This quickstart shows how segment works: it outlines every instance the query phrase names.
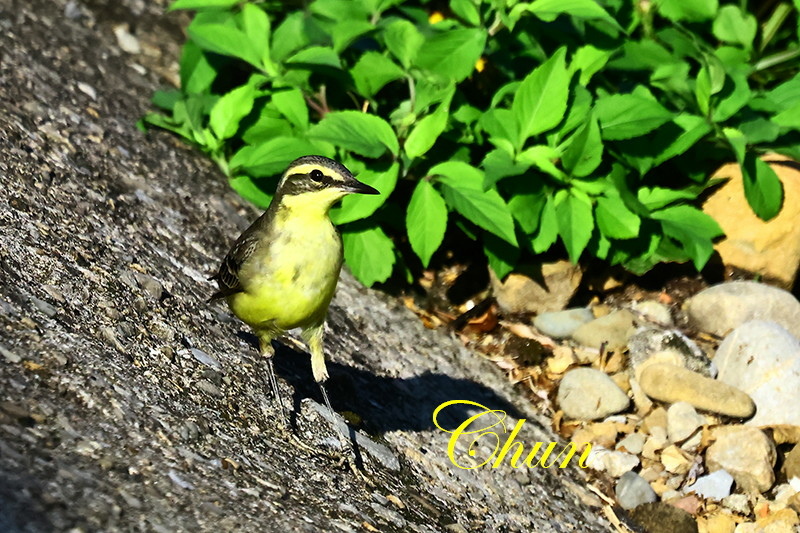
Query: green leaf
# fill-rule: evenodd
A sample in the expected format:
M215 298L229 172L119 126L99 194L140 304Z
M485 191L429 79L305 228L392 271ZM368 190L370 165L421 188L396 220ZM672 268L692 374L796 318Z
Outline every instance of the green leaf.
M573 176L578 177L583 177L589 175L598 167L602 160L603 147L601 138L599 125L597 121L594 117L589 117L588 121L573 136L562 157L562 163L566 171Z
M383 231L380 227L368 227L364 228L347 228L343 230L342 235L345 260L350 270L356 278L367 286L371 286L375 283L386 281L391 275L396 258L392 241Z
M655 159L654 163L656 166L674 157L681 155L694 145L708 133L712 130L712 126L703 118L695 115L687 114L679 114L672 122L684 131L665 148Z
M499 148L506 149L507 152L514 153L518 132L517 123L514 114L511 110L499 108L493 108L484 113L479 122L480 126L490 135L490 142Z
M242 0L177 0L169 6L168 11L181 10L194 10L217 9L224 9L231 8L237 4Z
M417 183L408 206L406 217L406 226L410 245L422 262L423 267L427 268L433 254L439 247L443 241L447 225L448 212L444 200L427 179Z
M291 123L302 131L305 131L309 125L309 114L307 105L302 92L298 89L291 89L272 93L272 102L281 114L288 119Z
M745 196L754 212L761 219L767 221L773 218L780 212L783 201L783 192L782 183L773 169L755 154L751 152L745 155L744 162L741 166L742 170Z
M571 262L577 263L581 254L586 247L591 237L594 226L594 221L591 202L582 195L576 195L571 192L566 194L562 201L556 203L555 208L558 225L558 232L568 252Z
M424 36L421 34L414 24L404 19L399 19L386 26L383 32L384 40L387 48L400 62L406 70L414 61L421 46L425 40Z
M679 200L692 200L697 198L699 192L692 188L680 189L671 189L660 187L642 187L637 192L637 197L648 209L653 210L659 209Z
M773 118L774 123L781 127L800 130L800 102L775 115Z
M603 139L612 140L627 139L647 134L673 118L673 114L657 102L649 99L631 94L616 94L599 98L594 106L600 125Z
M557 240L559 227L553 195L548 195L542 211L536 236L531 241L532 250L537 254L542 253L549 249Z
M702 270L713 252L712 240L717 237L723 235L723 231L713 218L694 207L687 205L679 205L666 208L652 213L650 217L661 222L665 234L676 239L681 242L685 251L689 255L698 271Z
M263 187L266 187L268 183L271 190L274 190L276 184L274 180L265 180L263 179L255 180L247 176L238 176L229 179L230 186L241 196L261 209L267 209L271 202L273 195L266 192Z
M202 23L202 19L197 18L186 28L189 35L194 42L203 49L220 54L235 57L243 60L261 69L261 58L259 53L254 49L248 36L241 30L231 25L216 23Z
M367 33L372 31L376 28L367 21L351 20L345 21L347 22L334 25L332 32L333 48L335 52L340 53L353 43L358 38ZM354 3L349 1L346 3Z
M498 279L502 280L513 270L520 256L520 249L507 243L491 234L488 233L483 236L484 252L488 260L489 266L494 272Z
M329 67L337 69L341 69L341 62L339 56L332 48L323 46L312 46L299 51L286 60L286 64L303 67L308 66L316 66Z
M762 117L758 117L742 122L738 125L738 129L742 131L746 138L748 143L752 144L767 143L771 143L777 139L780 134L780 126L773 121Z
M751 92L748 83L746 74L741 71L733 73L726 79L724 87L719 94L719 99L712 114L712 119L716 122L722 122L733 116L743 108L747 104L751 97Z
M360 94L370 99L387 84L403 77L403 70L390 59L378 52L368 51L361 55L358 61L350 71L356 87Z
M424 42L420 48L415 61L417 66L436 75L447 77L456 82L464 81L473 71L476 63L481 56L485 46L487 35L485 30L481 28L468 28L464 29L456 29L436 34Z
M683 21L694 22L698 22L711 19L716 15L718 4L718 0L659 0L656 4L661 15L675 22Z
M614 52L607 50L600 49L590 44L581 47L573 54L570 68L571 74L580 70L579 85L586 86L594 75L605 67Z
M618 197L598 196L597 200L596 215L598 227L604 236L614 239L631 239L638 236L641 222L640 217L628 209L622 200Z
M523 177L513 182L518 186L513 186L510 191L508 205L513 217L526 234L531 235L538 229L543 210L550 195L544 188L541 180L532 181Z
M450 0L450 8L454 14L472 26L479 26L481 21L479 11L475 1L471 0Z
M339 207L333 209L330 214L332 220L337 225L351 222L369 217L380 207L384 204L396 186L399 172L399 164L395 161L388 169L380 170L368 169L357 174L356 179L373 187L380 192L376 195L365 195L359 194L349 195L343 198Z
M529 167L529 165L515 162L512 156L506 151L502 149L496 148L487 154L482 163L485 172L484 189L488 189L494 186L496 182L503 178L523 174Z
M271 29L268 16L262 9L250 3L246 3L242 7L240 14L242 27L254 51L258 57L260 66L271 69L270 51L269 42Z
M202 93L207 92L217 75L217 70L209 61L207 56L193 41L189 40L184 45L180 61L180 77L182 90L187 93Z
M209 126L217 138L221 140L227 139L233 136L238 129L241 119L249 114L253 107L255 96L255 90L252 85L248 84L236 88L222 96L217 102L211 110L209 120Z
M555 162L562 154L556 149L546 145L536 145L526 149L518 155L516 162L535 166L540 170L560 181L565 182L569 180L568 176L555 165Z
M519 133L516 142L517 148L521 148L527 138L551 129L559 123L565 115L569 90L570 74L565 63L565 57L566 49L562 47L552 55L550 59L538 67L523 80L514 97L511 110L515 117L519 126Z
M711 82L709 72L707 68L703 66L698 73L695 85L695 98L699 109L703 115L708 115L710 108L711 86Z
M713 26L713 33L715 37L721 41L741 45L746 49L752 49L754 40L757 32L757 20L752 14L742 11L737 5L725 5L720 8L714 21Z
M429 174L435 176L442 185L445 199L449 205L473 223L516 246L517 244L514 228L514 223L507 205L496 190L483 190L484 175L482 171L466 163L458 161L451 161L439 164L430 169Z
M271 49L272 59L277 62L283 61L291 54L305 46L309 43L309 38L305 29L305 15L301 10L288 15L278 27L273 31Z
M232 172L242 170L255 177L265 177L272 176L282 173L291 161L302 156L316 153L318 150L306 140L293 137L278 137L256 146L247 145L242 148L230 159L229 166Z
M551 22L555 20L558 15L564 14L579 18L603 20L618 29L622 29L617 21L610 15L594 0L536 0L530 4L524 3L520 3L511 10L510 15L512 19L518 19L522 12L526 11L532 13L545 22Z
M384 154L387 149L394 155L398 155L399 147L397 139L390 125L380 117L357 111L349 110L328 113L319 123L309 129L308 138L322 140L363 156L371 158L377 158Z
M423 118L419 121L409 135L404 144L404 150L409 158L413 159L423 155L431 149L438 138L446 128L448 119L448 111L446 105L440 105L434 113Z

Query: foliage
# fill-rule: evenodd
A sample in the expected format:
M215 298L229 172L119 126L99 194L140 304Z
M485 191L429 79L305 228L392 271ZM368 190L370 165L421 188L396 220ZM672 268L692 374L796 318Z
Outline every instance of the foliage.
M716 222L697 208L698 196L711 185L709 171L731 158L741 164L747 198L754 212L764 220L776 216L782 204L782 183L758 156L769 149L797 157L800 114L796 7L784 2L751 2L758 13L747 11L744 2L718 4L718 0L535 0L529 3L515 0L313 0L303 9L294 2L245 3L235 0L177 0L170 8L196 10L180 62L181 89L156 94L153 102L165 112L146 115L145 123L173 131L212 156L238 192L262 208L268 205L279 173L297 156L316 153L339 159L363 181L381 190L380 196L348 197L331 214L343 230L347 264L367 285L385 280L402 265L428 265L451 231L463 232L480 243L495 273L504 277L521 258L562 246L573 262L586 253L641 274L660 261L691 261L700 270L712 254L712 241L722 233Z

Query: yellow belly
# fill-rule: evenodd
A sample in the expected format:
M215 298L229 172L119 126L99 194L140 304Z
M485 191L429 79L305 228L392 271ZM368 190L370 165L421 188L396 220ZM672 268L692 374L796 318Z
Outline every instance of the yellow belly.
M256 330L286 331L299 327L303 328L321 323L325 318L329 304L334 294L342 262L342 250L340 237L326 215L323 220L294 220L290 223L283 223L279 234L272 237L268 245L256 251L242 268L239 274L245 290L229 297L228 302L235 315Z

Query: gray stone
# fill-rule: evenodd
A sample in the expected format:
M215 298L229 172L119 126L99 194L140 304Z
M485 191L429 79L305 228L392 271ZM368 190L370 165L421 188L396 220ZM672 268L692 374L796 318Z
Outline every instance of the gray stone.
M557 396L557 403L567 417L572 419L593 420L617 413L627 408L630 402L628 397L606 373L590 368L577 368L567 372L559 385Z
M576 308L562 311L550 312L543 313L534 318L533 325L544 334L557 339L568 338L578 327L595 319L592 311L586 308Z
M607 350L617 350L625 347L634 330L634 316L629 310L619 310L591 321L577 328L571 336L573 340L585 346L600 349L604 344Z
M779 325L773 322L752 321L738 327L726 337L719 347L714 360L719 370L719 380L748 393L755 403L757 411L754 417L748 421L746 425L761 426L784 424L800 425L800 408L788 409L787 406L800 406L800 341Z
M618 479L615 489L615 493L617 500L622 508L628 510L633 509L645 503L649 503L657 501L657 495L646 480L636 473L629 470Z
M618 478L637 467L640 463L640 459L635 455L620 451L613 451L606 449L601 446L593 446L590 454L586 461L586 465L591 468L598 471L605 472L614 478Z
M621 451L625 451L629 453L637 455L642 452L645 443L648 437L643 433L631 433L622 439L616 444L615 449Z
M685 493L694 493L704 498L717 500L721 500L729 496L733 485L734 479L726 470L718 470L707 475L702 476L696 479L695 482L688 486L682 491Z
M664 502L645 503L631 511L631 517L642 529L648 533L698 533L698 526L693 516L687 512Z
M649 397L667 403L686 402L699 409L732 417L745 418L752 416L755 411L755 405L748 395L737 389L720 381L709 378L683 368L667 364L652 364L643 370L640 383L641 387Z
M654 300L644 300L632 303L632 310L639 314L645 321L650 322L663 327L670 327L673 323L671 312L669 307Z
M691 322L701 330L721 336L749 321L758 320L774 321L785 328L796 337L800 337L800 302L788 291L752 281L736 281L713 286L695 295L685 303L684 308Z
M630 366L636 376L640 375L639 369L656 354L662 355L666 352L675 356L680 362L682 366L705 376L711 377L711 361L695 343L678 330L666 330L649 327L639 328L631 337L628 342L629 353L628 354ZM663 360L660 362L672 362Z
M734 478L738 487L745 492L750 493L756 492L761 493L765 492L771 488L775 480L774 468L777 456L774 442L762 431L756 428L740 425L734 426L721 426L714 429L711 436L716 440L706 451L705 461L709 471L725 470Z
M696 412L695 408L690 404L686 402L678 402L671 405L667 411L667 430L670 441L674 443L681 442L687 439L699 428L706 423L704 417Z

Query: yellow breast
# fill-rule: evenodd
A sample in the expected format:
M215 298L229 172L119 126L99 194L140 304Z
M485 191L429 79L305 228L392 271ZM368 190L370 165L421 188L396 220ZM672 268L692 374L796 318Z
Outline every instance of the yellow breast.
M264 245L259 247L240 269L240 278L245 291L229 297L230 308L242 320L258 331L260 327L285 331L298 327L305 327L320 323L324 320L330 301L334 294L342 263L342 248L340 236L325 212L289 205L278 213Z

